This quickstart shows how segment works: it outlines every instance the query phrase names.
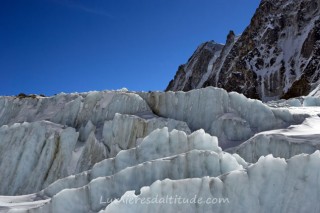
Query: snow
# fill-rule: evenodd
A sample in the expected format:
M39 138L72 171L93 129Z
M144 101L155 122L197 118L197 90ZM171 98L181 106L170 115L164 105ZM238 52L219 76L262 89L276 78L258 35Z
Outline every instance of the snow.
M307 109L302 107L309 107L309 109L311 109L310 107L315 107L320 106L320 97L308 95L309 96L303 96L298 98L294 98L286 100L270 101L266 103L268 106L276 108L281 107L295 107L298 109ZM310 111L311 110L306 110L306 111Z
M213 67L215 62L216 64L217 59L220 57L222 50L216 52L215 53L211 59L210 60L208 66L207 71L202 77L196 88L202 88L204 83L209 79L210 75L212 75L212 73Z
M198 47L186 64L183 65L183 71L182 75L178 76L177 79L171 89L172 90L179 90L179 88L183 88L188 84L186 83L191 82L190 78L194 75L194 71L198 72L200 71L195 69L197 63L201 62L204 60L208 60L202 58L203 56L204 50L211 53L212 57L208 63L208 65L207 72L198 80L196 80L200 82L192 82L192 83L196 85L192 86L198 88L202 87L203 83L208 79L211 74L212 76L212 69L210 69L219 57L221 53L221 49L223 48L223 44L220 44L213 41L208 41L210 42L203 43Z
M235 39L235 41L228 46L225 46L224 48L221 52L220 58L219 56L220 62L216 65L218 66L217 71L216 73L213 72L212 75L215 74L215 81L215 85L218 85L218 82L220 77L220 73L224 63L225 62L227 57L232 49L235 43L239 37L236 36Z
M308 96L319 97L320 99L320 85L318 85L313 91L312 90Z
M290 107L286 109L294 116L302 116L307 117L316 116L320 115L320 108L318 107L309 106L305 107Z
M16 203L16 200L13 200L9 202L2 202L0 201L0 212L1 211L3 212L4 211L6 212L12 209L12 208L17 211L14 212L20 212L25 210L23 209L30 208L35 208L40 206L49 201L50 200L42 200L26 202L21 202L21 201ZM2 197L0 197L0 199L1 201L2 199ZM12 212L11 210L10 212Z

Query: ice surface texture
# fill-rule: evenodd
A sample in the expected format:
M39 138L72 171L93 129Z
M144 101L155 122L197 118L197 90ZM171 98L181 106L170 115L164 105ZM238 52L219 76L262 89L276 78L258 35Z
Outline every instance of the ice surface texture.
M267 130L282 128L301 121L294 116L286 109L280 110L276 109L272 109L261 102L257 100L249 99L242 95L234 92L228 93L225 90L211 87L194 90L187 92L162 92L140 93L140 95L148 104L154 112L161 116L173 118L179 120L185 121L192 130L196 130L202 128L207 132L218 137L220 146L224 148L234 146L248 139L256 133Z
M122 197L120 201L114 201L105 209L104 213L113 212L123 213L128 212L191 212L259 212L263 213L276 212L320 212L320 206L319 202L320 174L319 166L320 157L320 153L317 151L311 155L301 155L292 158L286 162L284 159L274 158L270 155L265 157L260 158L258 162L244 170L237 170L218 177L209 177L179 180L170 180L156 181L149 187L143 187L138 195L135 195L133 191L129 191ZM170 205L160 203L147 205L139 202L135 205L127 203L130 198L141 198L155 197L157 194L159 203L161 198L178 195L184 198L189 198L189 202L195 195L205 200L209 198L228 198L229 202L212 204L207 205L203 204L193 203Z
M229 93L221 89L209 87L187 92L149 92L110 91L67 94L60 94L49 98L40 97L30 98L0 97L0 195L0 212L151 212L178 212L180 208L184 212L247 212L251 210L255 212L319 212L319 207L317 201L320 187L318 186L319 142L320 129L319 108L306 106L306 96L292 101L295 107L279 102L267 105L259 101L246 98L242 95L233 92ZM169 195L187 197L193 196L209 198L228 198L229 204L202 205L198 204L176 205L168 204L129 205L122 201L131 198L156 197L160 198ZM306 205L298 205L299 201Z

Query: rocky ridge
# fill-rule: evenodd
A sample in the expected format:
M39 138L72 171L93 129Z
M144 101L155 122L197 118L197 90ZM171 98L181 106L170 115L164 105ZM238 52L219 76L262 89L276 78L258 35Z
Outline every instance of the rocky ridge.
M273 0L262 0L249 25L239 37L235 36L234 32L230 31L226 43L223 47L211 41L200 45L187 64L180 66L174 78L169 84L166 89L176 91L180 90L187 91L192 89L210 86L220 87L230 91L235 91L243 94L248 97L253 98L260 99L264 101L282 99L286 99L306 95L314 89L319 83L320 74L319 70L320 56L320 9L320 1L316 0L296 0L298 1L284 0L279 1ZM195 66L190 66L191 61L196 61L200 63ZM211 47L211 51L207 49Z

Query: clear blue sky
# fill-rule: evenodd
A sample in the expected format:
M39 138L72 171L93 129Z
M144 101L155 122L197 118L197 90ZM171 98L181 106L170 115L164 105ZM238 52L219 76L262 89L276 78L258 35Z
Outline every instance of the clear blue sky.
M51 95L61 92L80 92L92 90L118 89L124 87L135 91L164 90L168 83L173 77L179 65L185 63L199 44L208 40L214 40L221 43L225 43L227 33L232 29L239 35L249 23L251 18L259 4L260 0L0 0L0 95L15 95L21 92Z

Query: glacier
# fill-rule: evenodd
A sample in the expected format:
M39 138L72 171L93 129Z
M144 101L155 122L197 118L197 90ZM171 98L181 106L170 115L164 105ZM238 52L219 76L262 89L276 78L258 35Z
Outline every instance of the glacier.
M260 157L266 155L271 154L275 157L279 157L283 158L288 159L296 155L304 153L311 154L320 149L320 119L317 115L317 117L311 117L306 119L302 124L289 126L287 129L280 129L262 132L257 134L242 144L234 148L227 149L227 151L232 153L236 153L243 157L247 162L256 162Z
M0 212L161 212L251 212L319 212L319 166L320 110L316 103L317 97L314 92L308 96L300 97L290 100L264 103L257 100L249 99L238 93L212 87L208 87L187 92L136 92L124 90L112 91L95 91L84 93L59 94L51 97L0 97ZM215 202L209 205L190 203L182 205L163 203L139 203L131 204L126 201L153 198L163 200L169 196L178 196L191 200L194 196L209 199ZM217 203L221 199L227 203Z
M307 117L312 116L307 112L306 114L302 113L293 113L288 109L284 108L280 109L268 107L260 101L246 98L244 95L234 92L229 93L222 89L211 87L207 87L203 89L198 89L187 92L162 92L138 93L148 104L152 110L158 115L184 121L187 123L191 130L203 129L207 132L218 137L221 148L226 148L240 144L248 139L258 132L287 127L292 124L299 124Z
M10 195L27 193L33 190L40 190L44 186L68 174L68 162L70 161L73 148L77 141L78 133L72 128L66 128L64 129L59 125L44 121L37 122L31 123L14 124L10 126L5 125L0 128L0 136L1 140L0 147L0 183L0 190L2 194Z
M121 199L113 202L102 212L106 213L113 212L185 212L261 212L320 212L319 195L320 171L318 166L320 158L320 152L317 151L310 155L304 155L296 156L287 161L280 158L274 158L270 155L260 158L258 162L244 170L236 170L218 177L212 177L194 178L182 180L170 180L156 181L149 187L143 187L137 196L132 190L123 195ZM174 197L178 195L186 199L186 203L182 204L177 202L170 205L160 203L161 198L166 198L168 195ZM210 198L211 202L218 198L229 197L226 202L218 202L206 205L197 201L192 203L191 200L196 194L196 198L204 198L203 202ZM158 195L158 201L148 205L143 205L142 198L152 197ZM139 199L134 206L124 199Z

